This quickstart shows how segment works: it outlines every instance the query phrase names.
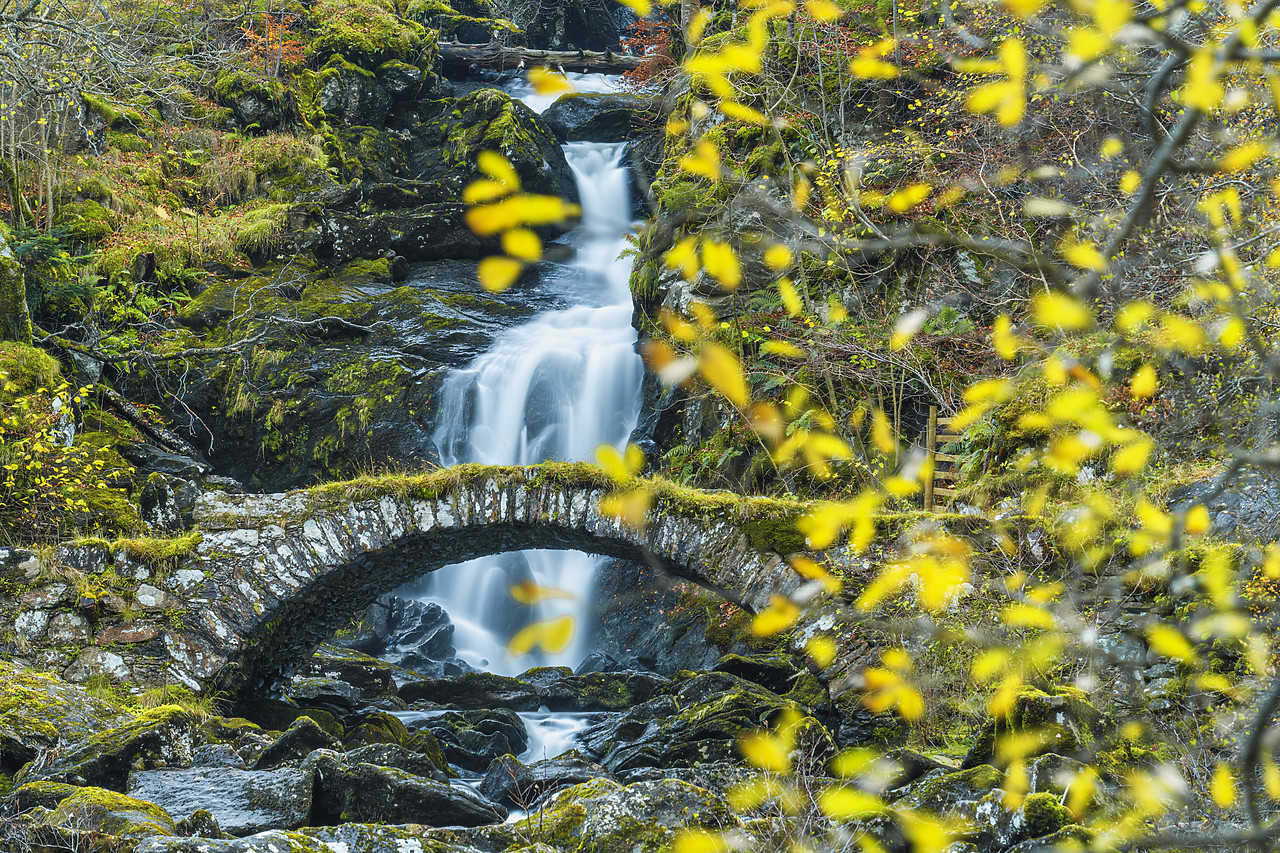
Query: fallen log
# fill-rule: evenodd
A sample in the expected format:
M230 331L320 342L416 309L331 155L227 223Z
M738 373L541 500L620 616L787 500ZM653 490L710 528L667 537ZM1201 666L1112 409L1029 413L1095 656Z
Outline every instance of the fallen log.
M645 61L645 57L618 54L611 51L554 51L502 46L494 42L487 44L442 43L439 47L441 60L446 70L499 70L547 66L553 69L561 68L565 71L575 71L605 73L621 73L635 68Z

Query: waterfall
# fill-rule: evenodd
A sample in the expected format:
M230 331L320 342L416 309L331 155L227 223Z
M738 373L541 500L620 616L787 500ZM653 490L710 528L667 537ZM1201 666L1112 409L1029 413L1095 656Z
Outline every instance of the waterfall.
M628 259L619 257L632 226L627 173L622 163L623 144L569 143L564 150L577 182L583 212L581 226L568 238L576 249L574 262L565 268L544 264L543 274L570 307L545 313L503 334L487 354L447 377L441 391L438 422L433 436L443 463L532 464L548 460L591 461L602 443L621 448L636 425L641 395L642 363L635 351ZM574 552L534 550L474 560L440 569L405 591L443 606L456 626L454 641L459 657L478 668L511 676L534 665L576 665L587 652L592 580L599 557ZM561 653L512 657L505 648L511 635L532 620L570 614L575 620L574 641ZM552 599L531 608L517 604L508 593L509 586L526 579L571 593L573 600Z

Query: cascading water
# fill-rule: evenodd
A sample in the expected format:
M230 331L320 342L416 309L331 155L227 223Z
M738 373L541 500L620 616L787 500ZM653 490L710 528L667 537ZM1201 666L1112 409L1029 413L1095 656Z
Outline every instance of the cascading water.
M636 333L631 324L630 263L619 256L632 225L622 144L569 143L564 151L576 178L583 212L581 225L569 238L577 250L572 265L543 273L570 307L546 313L504 334L487 354L447 377L440 398L440 416L434 436L443 463L532 464L549 460L580 461L593 459L599 445L623 446L638 418L643 368L635 349ZM404 591L440 604L455 624L454 642L459 658L480 669L511 675L535 665L576 665L586 653L592 579L599 558L577 552L528 551L475 560L441 569ZM530 620L551 618L570 615L575 621L574 641L563 652L512 656L506 651L509 638ZM540 601L533 612L511 599L509 587L524 580L570 593L574 598Z

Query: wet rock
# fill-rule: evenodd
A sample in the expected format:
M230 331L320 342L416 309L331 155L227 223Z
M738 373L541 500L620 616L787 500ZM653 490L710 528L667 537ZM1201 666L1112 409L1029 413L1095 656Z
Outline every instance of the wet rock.
M490 764L478 789L481 794L493 801L508 806L528 810L549 792L597 779L613 779L608 770L576 751L571 751L558 757L539 761L526 765L511 755L500 756Z
M124 790L130 770L191 766L196 723L191 713L176 706L162 706L142 713L136 718L116 727L95 733L55 756L43 766L31 768L21 776L22 781L56 781L79 785L91 785L118 791Z
M231 745L224 743L215 743L198 746L193 751L193 767L211 768L222 767L237 769L247 769L244 760Z
M396 769L351 762L335 753L320 752L313 764L316 773L315 816L317 823L380 821L391 823L421 823L436 826L475 826L504 820L507 809L490 802L468 788L456 787Z
M623 786L607 780L597 780L555 792L535 813L512 827L519 836L554 838L557 846L585 853L614 853L621 850L665 850L674 834L685 828L705 828L723 831L741 826L739 820L721 794L677 780L668 779Z
M300 704L316 704L329 707L342 712L352 711L362 703L362 694L356 687L340 679L324 677L295 677L284 693L288 698Z
M177 832L173 818L162 808L152 803L132 798L116 792L95 787L81 788L60 802L57 807L37 820L37 825L81 834L86 830L126 839L144 838L150 836L175 836Z
M523 722L514 711L497 709L442 713L424 720L416 725L436 738L449 762L465 769L484 773L494 759L506 754L521 755L528 746L528 736Z
M340 747L340 741L324 730L311 717L303 716L293 721L285 732L262 751L254 765L254 770L267 770L277 767L286 762L303 759L317 748L336 749Z
M631 138L651 128L657 119L652 112L652 97L634 93L586 93L570 92L562 96L542 114L542 118L556 135L564 141L616 142Z
M328 118L350 126L376 127L383 124L390 109L391 100L386 91L378 84L378 76L335 55L316 76L319 86L319 105Z
M534 711L540 706L540 699L537 689L526 681L494 674L476 672L449 679L425 680L402 685L399 691L399 696L408 702L424 700L440 705L452 705L465 710L502 708L518 711Z
M451 775L443 753L437 745L434 750L417 752L395 744L374 744L350 750L346 753L348 762L369 764L401 770L411 774L441 782L447 782ZM414 738L435 738L428 732L420 732Z
M207 809L198 809L190 815L178 821L176 825L178 835L185 837L198 837L212 839L220 839L228 837L223 831L212 814Z
M833 700L837 718L832 730L839 747L875 746L880 748L905 743L910 733L910 723L895 712L871 712L862 701L862 694L857 691L847 691Z
M381 653L382 649L380 645L374 648L372 652L364 652L355 648L326 644L319 647L313 655L298 668L298 677L314 677L338 679L354 687L362 698L369 699L379 696L396 695L396 677L410 677L412 674L371 655Z
M737 760L737 742L741 732L767 726L769 721L791 704L776 694L756 684L726 673L688 674L671 685L672 695L658 697L623 714L589 727L580 738L588 751L614 773L640 767L688 766L711 762Z
M270 771L239 770L223 767L194 767L186 770L162 771L137 771L130 775L128 791L130 796L149 801L165 809L169 814L186 816L202 809L208 811L222 831L235 836L249 835L271 829L293 829L308 823L312 802L313 778L310 771L293 768Z
M611 673L591 673L558 678L538 686L539 702L553 711L620 711L647 701L670 684L670 680L652 673L631 671Z

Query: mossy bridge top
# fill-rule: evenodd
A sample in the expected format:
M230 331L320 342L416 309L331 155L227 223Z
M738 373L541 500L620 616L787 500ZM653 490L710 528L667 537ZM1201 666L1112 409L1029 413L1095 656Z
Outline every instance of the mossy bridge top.
M801 582L780 555L803 547L790 523L804 508L799 504L654 484L654 502L643 528L633 528L601 512L600 501L613 486L598 468L580 464L548 464L526 467L465 465L423 474L373 477L278 494L207 493L195 507L196 534L168 551L154 542L82 543L61 546L53 557L40 558L12 550L0 556L0 573L12 594L0 597L0 621L16 649L79 680L101 673L138 682L181 682L197 689L257 692L275 689L308 652L378 597L405 582L452 563L522 549L569 549L638 561L721 592L755 610L773 595L791 593ZM112 609L112 596L127 603Z

